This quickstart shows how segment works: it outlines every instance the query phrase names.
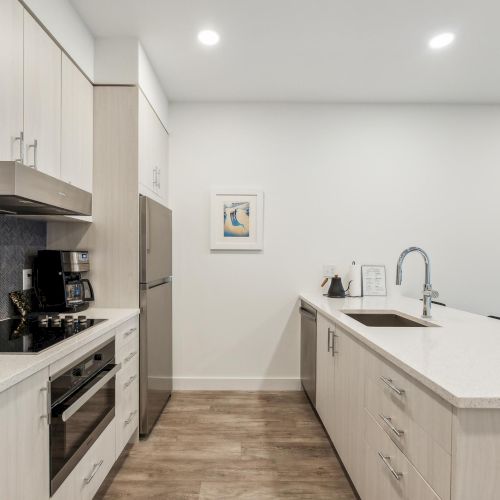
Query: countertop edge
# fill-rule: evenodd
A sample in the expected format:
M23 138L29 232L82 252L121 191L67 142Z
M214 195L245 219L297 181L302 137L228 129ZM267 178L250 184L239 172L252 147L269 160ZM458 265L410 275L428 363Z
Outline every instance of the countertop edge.
M302 293L298 297L315 309L322 315L332 321L339 324L356 339L391 363L395 365L427 388L458 409L500 409L500 397L460 397L450 392L426 376L405 363L365 337L364 335L342 321L342 318L333 315Z
M91 314L100 310L112 310L118 315L99 325L95 326L95 330L88 332L87 334L83 333L73 339L68 340L54 346L41 353L41 357L37 358L38 354L4 354L0 355L0 366L4 356L8 356L12 360L19 358L26 358L27 361L33 361L26 366L18 368L18 370L14 369L12 375L6 375L0 382L0 394L19 383L79 349L104 336L116 327L140 314L140 310L133 308L120 309L118 308L94 308L87 311Z

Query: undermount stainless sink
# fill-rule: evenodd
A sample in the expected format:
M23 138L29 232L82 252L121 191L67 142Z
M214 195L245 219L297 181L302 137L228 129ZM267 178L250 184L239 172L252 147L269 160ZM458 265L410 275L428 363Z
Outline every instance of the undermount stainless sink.
M422 327L437 326L422 320L414 320L398 314L394 312L387 313L369 312L353 312L343 311L346 315L363 324L370 327Z

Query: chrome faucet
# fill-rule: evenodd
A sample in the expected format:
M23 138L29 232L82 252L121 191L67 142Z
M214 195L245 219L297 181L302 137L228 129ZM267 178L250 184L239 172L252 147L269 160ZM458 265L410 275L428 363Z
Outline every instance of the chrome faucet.
M402 281L402 265L405 258L409 253L416 252L421 254L425 263L425 281L423 291L423 312L422 317L427 318L431 318L431 310L432 298L436 298L440 295L437 291L433 291L430 276L430 260L428 254L422 249L418 247L409 247L403 251L399 257L397 265L397 270L396 285L401 285Z

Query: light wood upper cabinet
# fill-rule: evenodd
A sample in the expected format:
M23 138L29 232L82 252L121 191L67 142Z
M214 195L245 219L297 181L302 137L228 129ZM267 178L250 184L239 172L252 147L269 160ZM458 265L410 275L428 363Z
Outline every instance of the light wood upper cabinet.
M24 130L26 150L25 157L25 164L35 167L39 170L55 177L60 177L61 170L61 50L26 10L24 16Z
M92 192L93 147L93 86L65 54L62 54L62 119L61 142L61 179L88 192Z
M46 500L49 496L49 428L47 419L48 375L48 369L44 369L0 394L0 420L2 424L2 431L0 435L0 498L22 500Z
M1 69L0 88L0 162L21 159L21 142L15 137L20 137L20 133L23 129L23 8L17 0L0 0L0 65Z

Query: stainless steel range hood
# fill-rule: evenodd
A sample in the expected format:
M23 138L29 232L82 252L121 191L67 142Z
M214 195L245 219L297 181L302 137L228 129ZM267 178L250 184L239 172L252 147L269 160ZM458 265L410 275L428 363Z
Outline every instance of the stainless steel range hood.
M34 169L15 162L0 162L0 214L23 215L91 215L92 209L92 194Z

